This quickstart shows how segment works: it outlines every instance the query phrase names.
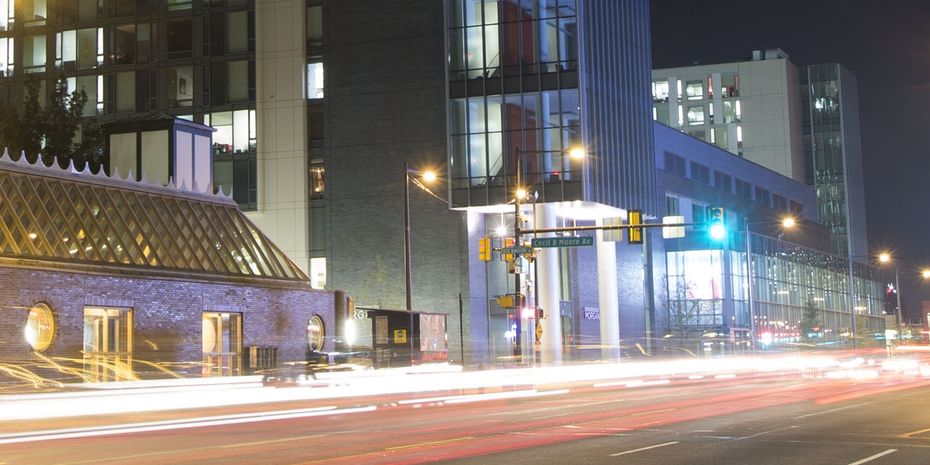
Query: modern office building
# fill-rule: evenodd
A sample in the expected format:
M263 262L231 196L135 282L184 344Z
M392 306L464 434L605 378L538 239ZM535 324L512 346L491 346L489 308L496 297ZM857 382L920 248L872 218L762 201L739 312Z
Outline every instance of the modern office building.
M687 223L705 223L708 207L724 207L729 233L724 240L713 240L699 227L688 230L685 238L664 240L667 300L656 316L669 319L659 324L670 338L665 343L705 352L746 348L750 330L754 330L757 348L790 348L799 342L824 345L847 343L854 325L862 340L874 340L876 335L884 335L882 274L874 267L853 263L851 288L848 256L832 254L831 231L818 222L818 203L814 188L739 157L662 124L655 123L655 141L658 190L667 215L682 216ZM787 229L781 224L784 217L793 217L796 225ZM751 272L746 261L747 253L751 255ZM747 232L751 240L747 249Z
M816 186L821 222L831 230L834 253L852 255L855 260L867 261L868 253L858 114L858 89L855 77L844 67L834 64L797 67L781 49L754 50L751 60L653 70L654 119L792 178Z

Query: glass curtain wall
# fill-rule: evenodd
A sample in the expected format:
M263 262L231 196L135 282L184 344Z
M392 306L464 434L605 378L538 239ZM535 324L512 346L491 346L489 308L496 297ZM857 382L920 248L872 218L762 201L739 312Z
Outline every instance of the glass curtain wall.
M804 115L805 142L809 166L807 171L813 175L808 181L815 186L818 202L821 223L831 230L834 252L843 254L847 253L846 195L843 140L842 136L838 70L835 65L818 65L808 67L807 72L802 74L802 93L809 112Z
M817 346L826 346L847 342L852 330L850 307L857 313L856 333L860 341L875 341L882 336L882 283L876 268L854 263L854 286L855 298L849 303L849 275L846 258L806 248L772 238L752 234L752 263L753 295L756 333L762 349L796 347L799 342ZM727 333L734 328L747 328L749 320L745 253L737 250L683 250L667 252L669 300L667 304L671 333L689 336L703 335L710 331Z
M578 42L574 0L448 0L449 48L448 67L451 93L450 112L450 175L455 206L481 205L505 203L518 166L522 164L526 183L540 186L539 193L543 201L563 200L565 182L580 180L580 163L569 160L566 153L570 147L580 145L580 108L577 85Z
M755 311L757 332L761 335L768 333L774 342L804 341L816 344L833 344L848 338L852 331L851 308L859 315L857 322L857 337L873 340L883 332L882 311L882 286L877 269L854 263L854 299L850 300L848 263L845 258L812 250L764 236L753 235L752 245Z

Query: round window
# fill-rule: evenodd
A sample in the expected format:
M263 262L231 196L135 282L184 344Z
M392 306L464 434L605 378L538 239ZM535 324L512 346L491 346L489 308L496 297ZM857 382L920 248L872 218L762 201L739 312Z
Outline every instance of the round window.
M55 328L54 317L51 309L46 303L40 303L33 306L30 310L24 331L25 339L33 349L40 352L46 350L52 343L54 336Z
M311 351L319 351L323 348L325 332L324 327L324 323L321 317L317 315L313 315L309 320L307 328L308 341Z

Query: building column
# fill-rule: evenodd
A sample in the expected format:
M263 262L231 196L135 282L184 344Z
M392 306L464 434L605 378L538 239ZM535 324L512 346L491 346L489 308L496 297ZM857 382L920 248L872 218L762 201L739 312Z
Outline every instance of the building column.
M600 342L602 349L602 360L616 360L620 354L619 346L620 342L619 300L617 274L617 260L616 243L603 240L603 231L598 230L596 234L596 240L598 279L599 314L600 332ZM603 222L598 220L597 225L602 226Z
M256 89L258 209L245 215L306 273L310 274L309 168L307 146L306 93L306 6L304 0L255 0Z
M545 318L537 321L541 324L542 332L540 348L543 363L552 363L561 361L563 348L562 343L560 305L561 290L559 248L540 248L536 258L536 272L535 283L539 300L535 304L545 310ZM534 222L535 228L553 228L557 226L555 205L543 203L536 206ZM534 331L537 329L531 326L528 331Z

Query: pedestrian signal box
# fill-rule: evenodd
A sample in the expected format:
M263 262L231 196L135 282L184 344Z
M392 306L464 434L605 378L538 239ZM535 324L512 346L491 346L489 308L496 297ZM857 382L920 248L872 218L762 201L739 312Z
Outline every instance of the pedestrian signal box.
M629 226L628 233L628 244L643 244L643 228L635 226L642 225L642 212L639 210L628 210L628 222Z

